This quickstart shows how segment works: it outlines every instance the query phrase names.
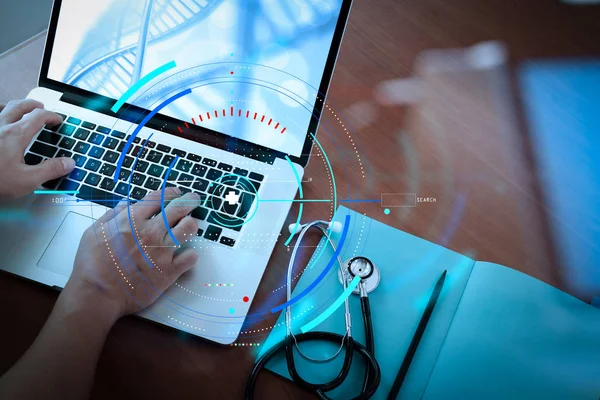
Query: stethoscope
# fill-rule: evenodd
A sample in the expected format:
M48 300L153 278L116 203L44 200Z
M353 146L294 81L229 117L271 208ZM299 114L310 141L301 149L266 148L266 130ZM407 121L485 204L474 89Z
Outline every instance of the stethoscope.
M345 311L345 335L321 331L312 331L296 335L292 332L291 323L292 318L291 306L286 307L285 321L286 327L286 335L284 340L275 345L256 361L246 385L245 396L247 400L253 399L254 390L258 376L265 365L274 355L284 349L289 373L293 381L298 385L307 390L316 392L321 399L329 399L325 393L339 387L345 380L350 370L355 351L364 358L367 364L360 394L351 400L361 400L370 398L376 391L379 385L381 377L380 368L375 357L375 348L370 306L368 294L377 288L380 281L380 271L371 260L362 256L354 257L344 262L338 255L338 278L345 291L350 281L358 276L360 280L358 285L352 292L360 296L362 313L365 330L366 346L353 339L351 329L351 316L348 296L344 301ZM333 360L345 349L344 363L337 377L329 382L317 384L308 382L301 377L296 368L293 351L294 347L303 358L316 363L325 363ZM337 222L330 222L319 220L300 226L301 230L290 257L287 274L287 302L291 297L291 290L292 270L298 249L306 233L312 228L318 229L326 238L335 253L336 247L328 231L341 231L341 224ZM300 350L298 343L318 340L341 344L336 353L326 359L315 359L307 356ZM296 228L292 223L289 228L292 235Z

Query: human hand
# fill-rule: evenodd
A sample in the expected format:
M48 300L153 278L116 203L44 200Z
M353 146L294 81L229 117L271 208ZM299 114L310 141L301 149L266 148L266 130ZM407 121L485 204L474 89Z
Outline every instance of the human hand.
M0 106L0 198L16 198L28 194L45 182L65 175L71 172L75 166L75 162L68 158L58 158L48 159L38 165L25 165L23 154L34 135L46 125L51 126L56 125L62 122L62 118L57 114L43 109L43 104L34 100L26 99L17 101L11 101L5 106Z
M139 311L151 304L185 272L195 264L199 256L193 248L177 249L165 226L160 206L160 192L156 191L149 194L142 200L131 206L131 224L125 202L119 203L115 209L110 210L87 229L81 240L74 264L74 270L63 292L82 299L91 299L98 306L113 310L116 318ZM165 199L172 199L165 208L167 221L175 237L180 243L197 232L197 222L188 214L200 204L200 197L193 192L181 196L179 189L170 187L165 189ZM154 267L150 267L137 245L130 227L134 226L135 234L148 259Z

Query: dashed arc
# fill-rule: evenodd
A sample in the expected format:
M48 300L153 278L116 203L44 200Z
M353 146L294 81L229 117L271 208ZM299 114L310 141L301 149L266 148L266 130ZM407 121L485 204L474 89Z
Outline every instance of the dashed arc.
M238 109L237 112L233 106L231 106L228 113L225 108L220 111L216 109L212 112L201 113L197 116L200 122L204 122L205 119L209 120L212 118L234 117L237 113L238 118L245 118L259 121L261 123L265 123L269 126L272 126L274 130L279 130L281 123L273 121L273 118L267 117L268 116L247 110ZM196 117L191 117L191 123L197 126ZM281 135L285 133L288 127L283 127L280 131ZM189 126L188 122L184 122L185 128L189 130ZM184 130L179 126L177 128L181 134Z

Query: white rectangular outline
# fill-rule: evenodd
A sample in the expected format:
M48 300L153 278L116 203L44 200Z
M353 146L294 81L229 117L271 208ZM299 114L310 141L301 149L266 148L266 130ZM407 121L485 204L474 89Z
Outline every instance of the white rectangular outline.
M416 207L417 203L417 194L415 193L382 193L381 196L381 206L385 208L403 208ZM400 195L407 196L414 196L414 205L384 205L384 197L385 195L394 196Z

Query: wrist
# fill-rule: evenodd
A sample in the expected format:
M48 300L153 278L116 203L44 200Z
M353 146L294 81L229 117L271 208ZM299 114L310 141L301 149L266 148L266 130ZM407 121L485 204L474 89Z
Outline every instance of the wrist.
M75 281L69 280L59 297L57 305L62 312L67 315L87 316L88 320L96 322L110 328L123 314L119 304L91 283L79 280Z

